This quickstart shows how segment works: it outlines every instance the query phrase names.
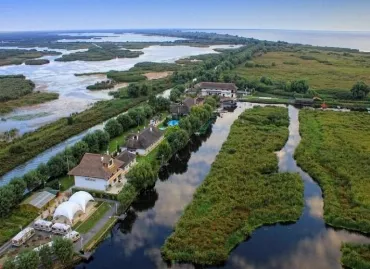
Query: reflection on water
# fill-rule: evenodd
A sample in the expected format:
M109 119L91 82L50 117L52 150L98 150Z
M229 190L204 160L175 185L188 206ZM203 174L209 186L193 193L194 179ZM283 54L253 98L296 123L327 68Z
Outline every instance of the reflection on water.
M105 240L98 248L90 261L81 264L76 268L168 268L193 268L198 267L190 264L175 264L170 266L163 261L160 252L160 248L172 231L175 224L180 217L185 207L191 200L196 189L209 172L211 165L227 136L231 124L244 109L253 106L244 102L234 113L223 114L223 118L218 118L212 129L212 133L208 133L205 137L195 137L189 145L176 156L171 159L168 166L160 172L160 178L153 189L149 191L149 198L142 194L130 210L126 219L115 226L109 239ZM341 230L337 231L326 226L322 218L323 212L323 203L321 189L312 179L297 166L293 157L294 151L300 141L298 115L298 110L290 105L289 110L290 121L289 132L289 139L284 147L278 154L280 171L299 172L304 182L305 209L301 217L296 224L265 226L255 231L250 239L238 246L231 254L229 260L222 266L226 268L269 269L313 268L317 269L340 268L340 248L341 242L347 242L370 243L370 239L358 234Z
M312 179L308 174L298 167L294 158L294 152L301 139L299 132L299 123L298 116L299 110L289 105L290 126L289 127L289 138L283 149L277 153L279 160L279 170L282 172L298 172L304 181L304 194L305 204L304 211L297 223L289 225L278 225L263 227L255 231L250 239L238 246L231 254L230 258L224 267L231 268L259 268L268 269L313 268L320 269L335 268L341 268L340 261L341 252L340 247L342 242L347 242L370 243L370 239L361 235L343 230L336 231L335 229L326 226L323 217L323 201L321 189Z
M85 87L103 79L101 76L75 76L76 73L105 72L112 70L127 70L132 67L137 63L146 61L159 62L172 62L184 57L202 54L215 53L214 48L229 47L225 45L207 47L205 48L184 46L151 46L143 49L144 54L137 58L133 58L115 59L107 61L90 62L84 61L62 62L53 61L60 56L48 56L42 57L50 60L49 64L39 66L27 65L13 65L0 67L0 75L22 74L36 83L36 90L54 92L59 93L59 99L35 106L19 108L11 113L1 116L8 120L0 122L0 132L6 131L12 128L18 128L21 134L34 130L45 124L69 115L74 112L80 112L99 100L103 100L111 98L108 94L109 91L89 91ZM22 121L11 119L11 117L28 115L33 114L46 115L42 117L36 117ZM55 50L65 54L77 51ZM46 48L36 48L42 50Z
M208 173L213 162L223 143L226 139L231 125L241 112L246 108L252 107L252 105L247 103L242 103L238 109L233 113L225 113L222 118L218 118L212 128L205 136L193 137L191 143L170 160L168 166L162 170L160 177L155 186L155 190L158 195L154 203L151 208L144 211L134 209L139 204L150 204L147 199L142 196L135 203L131 209L133 211L128 214L129 217L122 222L117 224L110 239L104 241L97 249L90 262L81 264L77 268L157 268L167 267L160 256L160 248L163 244L166 238L171 232L174 225L181 215L185 207L191 200L196 189ZM191 268L193 265L181 265L182 268Z

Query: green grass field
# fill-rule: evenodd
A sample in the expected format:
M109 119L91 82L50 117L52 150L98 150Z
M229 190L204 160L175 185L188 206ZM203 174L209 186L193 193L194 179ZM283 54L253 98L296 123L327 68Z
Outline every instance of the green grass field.
M243 65L237 68L235 72L243 77L251 79L260 79L263 75L275 80L290 81L300 79L307 80L312 88L318 90L338 89L343 90L349 90L357 81L362 80L370 85L370 58L368 54L354 53L349 57L342 54L326 52L323 51L319 53L301 52L269 52L259 57L252 59L255 64L263 65L265 67L246 67ZM308 58L314 60L304 60Z
M332 226L361 231L365 233L370 233L370 182L369 178L370 172L370 114L355 112L313 111L307 110L301 110L300 115L300 132L302 137L302 141L297 149L295 156L299 165L313 177L319 183L323 190L324 198L324 217L326 222Z
M244 112L232 126L228 138L213 164L210 172L194 195L193 201L188 205L170 237L166 241L161 251L165 258L172 261L191 262L202 264L219 264L226 260L230 251L247 237L251 235L255 229L265 224L273 224L279 222L296 221L302 213L303 205L303 183L298 174L278 173L278 161L275 152L283 147L288 137L288 114L286 108L268 107L258 107Z
M98 207L94 213L86 220L75 228L76 231L83 234L86 233L93 228L100 219L108 212L112 205L106 202L104 202L100 204L99 203Z

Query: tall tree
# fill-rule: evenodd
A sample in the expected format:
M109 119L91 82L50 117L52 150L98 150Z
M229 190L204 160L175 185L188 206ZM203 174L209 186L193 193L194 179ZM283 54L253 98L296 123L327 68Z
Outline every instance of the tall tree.
M15 202L18 203L22 200L24 194L27 187L27 185L25 181L21 178L13 178L10 182L9 184L13 186L13 190Z
M104 128L105 130L109 135L112 138L116 137L122 134L123 133L123 129L120 123L115 119L110 119L106 124Z
M80 141L71 147L73 157L79 162L85 153L89 152L89 147L87 143L83 141Z
M53 253L52 248L47 245L44 245L39 251L40 262L43 268L48 269L54 268L53 267Z
M157 177L153 170L151 165L150 164L146 162L141 162L143 163L140 163L130 170L131 171L127 174L128 182L131 184L138 190L140 190L144 188L147 188L154 184Z
M117 117L117 120L121 125L123 129L123 131L127 131L129 129L136 124L135 123L132 119L131 119L129 115L125 114L122 114Z
M52 249L54 253L59 260L63 265L66 265L70 264L73 258L73 243L71 240L60 237L56 237L53 242Z
M362 81L358 81L352 88L351 91L354 98L358 99L362 99L366 97L369 93L370 92L370 88L367 84Z
M157 155L157 159L162 159L163 157L163 160L168 160L172 155L172 150L170 145L167 140L164 140L158 147Z
M98 147L100 151L106 150L108 146L110 141L110 137L108 133L106 131L100 130L96 130L94 133L97 139Z
M26 250L18 255L17 262L17 269L36 269L39 267L40 261L39 257L37 252L32 250Z

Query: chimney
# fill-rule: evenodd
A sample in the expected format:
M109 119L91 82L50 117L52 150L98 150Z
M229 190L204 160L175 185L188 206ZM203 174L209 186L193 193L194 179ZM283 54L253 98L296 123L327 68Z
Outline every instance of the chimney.
M150 128L150 132L154 131L153 130L151 125Z
M101 161L103 164L104 159L103 155L102 157L101 155Z

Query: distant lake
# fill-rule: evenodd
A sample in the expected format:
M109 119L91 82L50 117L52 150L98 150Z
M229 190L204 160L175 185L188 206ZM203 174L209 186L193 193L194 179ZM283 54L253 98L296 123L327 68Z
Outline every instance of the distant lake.
M231 30L222 29L224 30L212 29L198 29L194 30L186 30L189 31L198 31L215 33L235 35L263 40L274 41L285 41L291 43L310 44L308 45L337 47L357 49L363 51L370 52L370 32L348 31L324 31L302 30L276 30L242 29L237 30L229 29Z

